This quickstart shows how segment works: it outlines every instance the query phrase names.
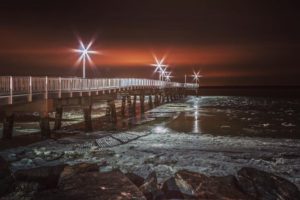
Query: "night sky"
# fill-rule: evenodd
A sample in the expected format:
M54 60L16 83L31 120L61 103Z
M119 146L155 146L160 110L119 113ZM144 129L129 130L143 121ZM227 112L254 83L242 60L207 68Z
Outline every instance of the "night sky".
M84 42L89 42L91 38L97 38L92 48L101 52L101 54L92 56L95 65L88 67L87 76L92 77L133 77L157 78L150 64L154 62L153 53L159 57L166 56L166 64L169 64L176 81L184 81L184 74L191 75L194 70L200 70L204 77L200 80L203 85L300 85L300 16L299 7L291 1L254 1L238 0L234 1L226 0L163 0L155 1L137 0L81 1L1 0L0 5L0 75L82 76L81 65L75 65L78 55L70 50L78 47L77 35L81 37Z

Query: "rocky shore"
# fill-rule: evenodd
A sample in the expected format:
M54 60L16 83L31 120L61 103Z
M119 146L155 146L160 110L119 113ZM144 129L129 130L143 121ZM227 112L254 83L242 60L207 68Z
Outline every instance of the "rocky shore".
M145 179L134 173L123 173L117 169L102 171L99 163L81 163L73 165L62 164L53 166L46 166L27 169L23 169L12 172L8 162L0 157L0 192L1 200L14 200L20 199L27 200L36 199L40 200L61 199L68 199L77 200L86 199L95 200L101 199L105 200L124 199L158 200L163 199L213 199L249 200L253 199L262 200L300 200L300 192L297 186L285 179L270 173L247 167L240 169L235 175L221 176L207 176L203 174L185 170L179 170L171 177L162 183L158 184L156 172L152 171Z

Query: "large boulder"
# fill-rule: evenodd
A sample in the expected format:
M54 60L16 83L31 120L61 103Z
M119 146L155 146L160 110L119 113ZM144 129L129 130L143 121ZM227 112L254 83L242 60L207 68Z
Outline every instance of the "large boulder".
M45 166L34 168L29 169L19 170L14 173L14 176L17 181L30 182L34 182L38 183L41 188L39 189L46 189L53 188L57 187L58 181L61 173L64 169L66 167L65 163L60 165L52 166Z
M172 177L170 178L164 182L163 186L162 187L162 191L164 192L166 200L167 199L183 199L184 197L184 196L181 192L180 188L178 186L174 177Z
M179 170L175 175L176 182L179 182L181 186L191 191L188 195L192 195L196 197L196 199L214 199L223 200L227 199L234 200L244 200L251 199L246 195L241 191L240 191L237 185L237 181L234 176L227 176L221 177L211 176L207 176L203 174L189 171L185 170Z
M124 174L129 178L129 180L133 183L138 187L140 187L144 182L145 181L144 178L134 173L128 173Z
M273 174L258 170L253 168L245 167L238 171L237 176L239 184L242 190L250 196L255 199L262 200L300 200L300 193L297 186L285 179L280 177Z
M13 188L13 179L11 175L11 172L9 168L9 163L4 159L0 156L0 197L5 195L10 192Z
M120 170L115 170L108 172L101 173L97 171L93 171L81 172L66 176L64 171L59 182L59 191L57 195L57 199L65 199L80 200L84 199L89 200L103 199L107 200L124 199L135 199L146 200L143 194ZM40 196L40 199L47 199Z
M165 198L163 197L164 195L160 189L159 189L157 180L157 176L155 171L152 171L145 180L144 184L139 187L140 191L142 191L145 196L147 199L148 200L157 200Z
M60 181L64 181L62 180L67 179L75 175L75 176L81 173L90 172L95 172L99 171L99 166L97 164L93 163L78 163L80 164L70 165L65 166L61 174L60 175Z

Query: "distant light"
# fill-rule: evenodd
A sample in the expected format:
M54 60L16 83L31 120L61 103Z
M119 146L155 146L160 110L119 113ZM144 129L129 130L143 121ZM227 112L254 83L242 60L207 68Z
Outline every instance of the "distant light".
M204 77L201 75L200 76L200 71L196 72L194 71L192 76L194 81L196 81L197 84L198 82L200 77Z
M165 59L165 57L164 57L160 60L159 61L155 55L154 58L156 63L154 64L150 64L155 67L154 73L158 72L160 75L160 80L163 80L164 76L166 71L167 65L163 64L163 63Z
M82 77L85 78L86 78L86 58L90 64L93 64L93 62L89 54L97 54L100 52L96 51L90 50L91 47L94 42L94 40L92 40L87 44L89 45L84 45L82 41L79 38L79 42L80 46L79 49L74 49L73 51L81 54L79 58L76 63L78 63L79 64L82 60L83 70Z
M155 55L154 58L156 63L154 64L150 64L155 67L154 73L158 72L160 76L159 75L159 80L166 81L170 81L172 76L171 77L171 72L167 71L168 65L163 64L163 63L165 59L165 57L163 57L163 58L159 60Z

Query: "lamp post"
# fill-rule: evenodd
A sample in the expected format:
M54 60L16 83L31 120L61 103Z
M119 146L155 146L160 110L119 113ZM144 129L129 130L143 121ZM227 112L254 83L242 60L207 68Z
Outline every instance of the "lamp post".
M192 79L196 81L196 84L198 84L199 78L203 76L201 74L200 76L200 71L196 72L194 70L192 77L194 78Z
M155 64L150 64L155 67L154 73L155 71L155 73L158 72L159 74L159 80L162 81L163 79L163 77L167 67L167 65L163 64L165 58L163 58L160 60L158 60L156 56L154 56L155 62Z
M93 63L92 62L91 58L89 54L98 54L98 52L96 51L90 50L91 45L92 47L93 41L93 40L88 43L88 45L84 45L82 41L80 39L79 42L80 46L79 49L74 49L74 52L80 53L80 56L78 60L77 59L77 63L80 63L82 60L82 78L86 78L86 60L90 61L89 62L89 63Z

